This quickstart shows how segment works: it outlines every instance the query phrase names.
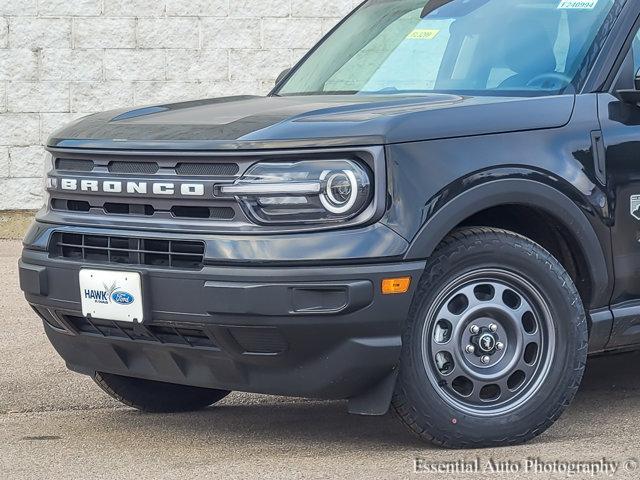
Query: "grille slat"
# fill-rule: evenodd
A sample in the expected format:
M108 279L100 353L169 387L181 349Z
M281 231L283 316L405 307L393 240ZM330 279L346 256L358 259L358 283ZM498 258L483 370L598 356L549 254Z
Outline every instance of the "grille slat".
M120 331L122 335L126 337L130 340L133 340L133 337L124 329L120 326L118 322L113 322L118 330Z
M190 342L181 334L177 328L173 327L172 328L172 329L179 338L187 345L192 346Z
M204 243L196 241L175 241L105 236L60 233L55 235L52 242L51 255L75 261L89 261L98 263L140 265L174 268L179 269L202 269L204 264Z

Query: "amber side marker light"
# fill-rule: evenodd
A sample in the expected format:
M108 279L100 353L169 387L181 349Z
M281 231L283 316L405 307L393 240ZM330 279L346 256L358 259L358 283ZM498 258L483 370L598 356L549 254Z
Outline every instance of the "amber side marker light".
M382 292L384 295L401 294L407 293L409 289L411 282L411 277L402 277L400 278L396 278L384 279L382 282Z

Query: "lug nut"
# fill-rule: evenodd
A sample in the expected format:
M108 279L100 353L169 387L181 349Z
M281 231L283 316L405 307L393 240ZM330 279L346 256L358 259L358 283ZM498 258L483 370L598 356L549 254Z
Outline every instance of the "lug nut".
M485 355L481 358L481 362L484 364L488 364L490 361L490 357Z
M504 344L501 342L497 342L496 345L496 349L499 350L503 350L504 348Z
M477 325L472 325L470 328L470 332L474 335L479 333L480 329Z
M498 326L495 324L491 324L490 323L489 328L490 331L495 333L498 329Z
M471 354L475 353L475 347L472 345L467 345L465 351L467 352L465 353Z

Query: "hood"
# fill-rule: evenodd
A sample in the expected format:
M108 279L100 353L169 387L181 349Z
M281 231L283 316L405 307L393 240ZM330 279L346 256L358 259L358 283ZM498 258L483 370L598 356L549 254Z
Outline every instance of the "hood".
M466 97L442 94L417 96L380 95L372 96L347 95L333 96L251 97L234 97L187 102L100 113L83 118L54 133L48 143L50 147L126 149L228 150L378 145L559 127L565 125L570 119L575 99L573 95L529 98L515 97Z

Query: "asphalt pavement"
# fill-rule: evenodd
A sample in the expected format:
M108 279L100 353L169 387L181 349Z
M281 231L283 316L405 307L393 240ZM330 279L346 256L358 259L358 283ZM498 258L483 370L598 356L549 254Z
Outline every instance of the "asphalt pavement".
M640 456L640 353L590 359L587 375L575 402L555 426L528 445L492 450L466 451L444 450L421 443L401 426L392 415L371 418L347 415L345 402L328 402L233 393L216 407L194 414L164 415L143 414L122 406L103 394L89 378L68 371L45 337L39 320L26 304L18 287L17 262L20 252L19 241L0 241L0 479L237 479L285 479L526 478L606 478L640 478L637 461Z

